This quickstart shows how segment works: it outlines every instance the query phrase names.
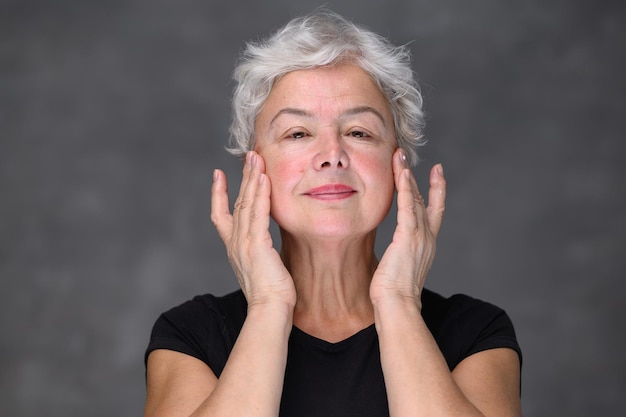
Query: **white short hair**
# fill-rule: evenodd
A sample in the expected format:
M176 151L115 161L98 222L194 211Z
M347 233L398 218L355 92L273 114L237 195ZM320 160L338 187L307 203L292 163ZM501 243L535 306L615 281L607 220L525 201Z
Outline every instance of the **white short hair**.
M322 10L313 14L293 19L286 25L264 40L247 43L233 74L236 83L232 101L232 121L230 129L230 145L227 149L233 154L241 157L254 148L254 128L256 119L275 82L283 76L292 71L350 63L358 66L371 76L388 102L394 121L397 144L406 151L409 161L413 164L417 162L416 148L423 143L424 115L422 109L422 97L411 67L410 51L404 46L396 46L376 33L357 25L330 11Z

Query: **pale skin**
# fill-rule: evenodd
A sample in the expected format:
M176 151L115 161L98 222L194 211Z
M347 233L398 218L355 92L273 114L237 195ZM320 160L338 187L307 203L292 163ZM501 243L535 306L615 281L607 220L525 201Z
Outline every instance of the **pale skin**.
M215 170L212 191L212 220L225 244L230 262L248 302L248 316L219 380L203 362L183 354L165 350L153 351L148 358L148 392L144 416L278 416L290 332L293 325L312 335L330 342L340 341L374 323L379 336L382 367L392 416L521 416L519 396L520 369L517 354L511 349L493 349L468 356L451 373L421 314L421 293L435 254L436 239L443 220L446 186L442 165L435 165L430 172L428 202L426 206L402 150L397 147L393 120L386 101L372 80L358 67L344 64L335 67L291 72L276 83L256 121L255 149L246 155L240 192L231 214L224 172ZM396 192L397 196L397 225L391 242L379 262L374 255L375 230L387 213ZM278 252L269 232L270 215L281 229L282 247Z

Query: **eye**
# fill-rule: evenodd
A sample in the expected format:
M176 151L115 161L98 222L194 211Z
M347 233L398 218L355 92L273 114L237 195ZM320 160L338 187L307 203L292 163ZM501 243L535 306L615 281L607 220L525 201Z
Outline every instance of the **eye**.
M292 139L302 139L308 136L308 133L304 131L294 131L287 134L287 138Z
M355 138L367 138L371 136L367 133L363 131L359 130L353 130L349 132L348 135Z

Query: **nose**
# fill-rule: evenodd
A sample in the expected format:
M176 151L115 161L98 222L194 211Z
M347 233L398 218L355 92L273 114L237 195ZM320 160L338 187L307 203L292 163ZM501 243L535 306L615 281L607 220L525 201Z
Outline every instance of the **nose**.
M336 133L332 134L328 133L321 137L318 138L319 148L317 153L315 156L314 165L316 169L339 168L348 168L349 164L349 158L340 134Z

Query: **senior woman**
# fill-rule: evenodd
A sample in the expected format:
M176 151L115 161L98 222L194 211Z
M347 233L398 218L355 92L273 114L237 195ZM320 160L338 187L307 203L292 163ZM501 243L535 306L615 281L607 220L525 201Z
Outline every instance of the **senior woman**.
M423 288L435 253L435 242L444 214L445 180L441 164L431 168L427 207L409 168L422 137L421 97L411 71L408 51L328 11L294 19L266 40L248 45L235 72L231 150L244 158L242 183L231 215L224 172L214 170L211 219L224 243L241 290L224 296L201 295L163 314L155 324L147 353L147 395L145 416L444 416L520 416L520 352L511 322L502 309L461 294L446 298ZM391 242L379 261L374 250L376 231L390 209L393 199L397 198L397 225ZM278 251L269 231L270 215L279 226L282 243Z

